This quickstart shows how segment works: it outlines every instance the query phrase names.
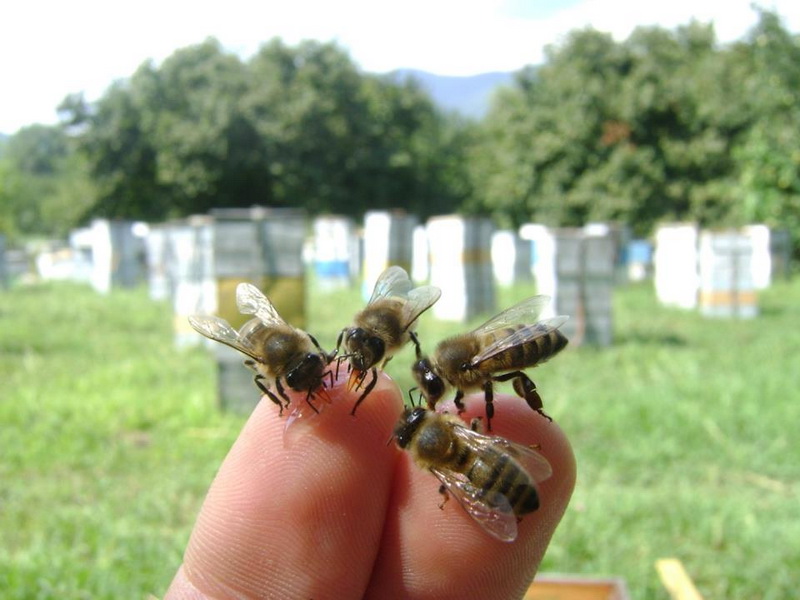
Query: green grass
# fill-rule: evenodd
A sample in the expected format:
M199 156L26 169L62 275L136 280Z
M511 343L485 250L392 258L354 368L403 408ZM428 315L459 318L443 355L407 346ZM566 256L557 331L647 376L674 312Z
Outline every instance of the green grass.
M747 321L702 319L697 314L659 308L648 285L619 288L615 298L615 345L608 349L572 348L534 373L548 410L572 438L580 473L575 494L541 570L625 578L634 598L667 599L653 566L657 557L679 557L706 598L788 598L800 587L800 458L797 432L800 421L800 282L777 285L761 295L762 317ZM172 346L170 308L148 300L143 290L98 296L84 287L56 284L14 288L0 295L0 585L3 598L132 598L163 593L175 571L205 491L244 419L219 413L215 404L214 366L202 350L176 351ZM309 328L328 348L361 302L356 291L311 294ZM427 314L419 327L425 347L463 327L436 322ZM409 349L390 362L388 369L405 389L409 387ZM530 292L518 289L502 292L499 305L506 306Z

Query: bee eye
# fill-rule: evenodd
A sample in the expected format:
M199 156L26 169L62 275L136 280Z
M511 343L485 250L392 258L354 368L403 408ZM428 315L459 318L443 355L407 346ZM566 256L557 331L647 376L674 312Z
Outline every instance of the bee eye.
M470 370L470 364L467 362L465 362L460 365L460 369L465 372L469 370Z
M369 349L372 354L373 360L377 362L382 359L385 353L385 345L382 339L376 336L368 338L365 342L365 344Z
M427 378L427 390L430 401L434 403L444 395L445 391L445 385L443 380L439 377L435 375Z

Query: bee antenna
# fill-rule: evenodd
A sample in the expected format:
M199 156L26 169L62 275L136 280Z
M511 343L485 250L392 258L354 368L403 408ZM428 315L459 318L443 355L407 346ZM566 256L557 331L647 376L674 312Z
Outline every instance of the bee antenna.
M415 404L412 393L413 392L419 389L416 385L415 387L410 388L408 391L409 400L412 407L420 406L419 405L419 403ZM420 395L420 403L421 401L421 393Z
M339 374L339 370L343 362L353 355L351 354L342 354L338 355L338 347L332 354L329 362L336 361L336 366L335 377L338 381ZM350 371L350 367L348 364L348 372Z
M395 438L395 436L394 434L390 436L386 443L387 446L389 446Z

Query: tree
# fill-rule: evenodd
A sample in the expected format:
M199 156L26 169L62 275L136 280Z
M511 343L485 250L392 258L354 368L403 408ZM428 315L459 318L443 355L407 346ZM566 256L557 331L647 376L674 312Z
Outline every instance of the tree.
M555 225L573 225L583 223L594 212L597 200L591 179L581 181L614 152L616 142L626 142L625 136L609 144L609 127L621 121L613 100L618 96L622 77L630 67L630 59L609 35L588 29L571 33L564 46L547 48L547 63L537 69L528 68L518 74L514 87L499 95L487 118L482 138L486 146L475 155L477 161L471 170L478 196L474 210L482 206L500 219L515 225L533 219Z
M252 85L244 101L246 114L257 130L262 141L261 149L273 182L273 198L278 204L303 206L311 212L348 210L352 205L358 205L361 198L353 192L352 181L359 173L364 151L363 143L370 124L362 92L362 78L348 56L334 45L308 41L293 49L274 39L262 49L249 63Z
M237 57L223 52L216 40L208 40L202 44L177 51L165 61L157 72L147 73L148 77L137 82L148 99L145 105L146 127L156 152L156 181L171 191L172 213L204 212L213 207L268 203L271 198L270 179L258 151L260 141L253 125L240 110L240 98L248 92L248 74L244 64Z
M0 155L0 233L13 237L19 234L20 220L24 220L21 213L24 208L24 202L20 202L21 196L20 191L19 172L8 158Z
M61 128L56 126L33 125L20 130L8 140L0 168L0 211L4 229L13 235L36 235L57 236L64 235L79 223L83 212L92 202L92 190L88 175L80 158L74 151L71 141Z
M90 107L79 97L69 96L59 109L71 126L78 129L77 144L88 163L91 176L96 186L95 200L86 215L109 218L160 219L170 215L169 189L157 180L157 153L147 121L147 94L141 94L142 81L156 76L151 64L144 64L130 81L117 81L95 105Z
M743 82L742 95L747 101L752 123L735 148L734 155L737 165L742 220L762 222L777 228L789 228L795 240L800 240L800 38L787 32L776 14L760 10L760 19L745 43L737 45L734 51L739 62L748 66L748 76Z
M520 72L513 87L499 95L480 133L482 146L472 157L476 195L471 201L472 210L488 212L514 226L531 219L555 225L580 225L590 220L615 220L631 224L639 235L647 234L659 220L693 220L705 225L736 225L769 215L791 222L797 206L797 94L800 71L797 39L787 34L773 14L765 12L750 41L720 50L711 26L694 23L669 31L659 28L639 28L623 43L615 43L610 36L589 29L572 33L562 45L549 48L545 66Z
M360 73L347 54L335 45L308 41L292 48L275 39L246 63L222 51L216 41L211 41L177 51L158 68L146 62L129 81L117 82L95 106L88 106L79 98L68 98L62 106L64 116L77 135L100 190L93 214L152 220L204 211L214 207L264 205L303 207L311 213L336 212L359 217L367 209L405 205L424 211L451 209L467 189L462 183L458 192L451 192L450 183L466 179L455 174L459 128L445 121L415 82L399 83Z

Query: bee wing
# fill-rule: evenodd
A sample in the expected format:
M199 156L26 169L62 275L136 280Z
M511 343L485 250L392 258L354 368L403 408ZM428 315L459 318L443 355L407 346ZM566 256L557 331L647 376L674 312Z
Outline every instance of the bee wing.
M488 448L498 449L498 447L507 452L527 471L533 481L537 483L549 478L552 474L552 469L548 460L537 450L531 447L513 442L503 437L484 434L468 428L466 424L462 426L453 426L453 433L460 438L473 449L480 452Z
M375 302L380 299L394 296L399 297L406 298L413 287L413 285L406 271L402 268L398 266L390 266L380 274L377 280L371 297L368 304Z
M497 314L473 330L473 333L477 333L486 332L503 327L536 322L543 309L550 303L551 297L546 295L537 295L525 299Z
M492 436L493 444L504 448L508 453L514 457L527 472L536 484L547 479L552 475L552 468L548 460L537 450L531 447L515 443L498 436Z
M450 494L455 498L468 514L472 518L486 531L494 537L502 541L511 542L517 538L517 520L512 508L506 496L493 491L485 492L474 486L463 476L447 469L431 468L431 470Z
M427 285L415 288L408 293L408 298L403 308L402 322L404 329L408 329L415 322L418 317L435 303L441 297L441 291L439 287Z
M279 314L269 299L256 287L248 283L240 283L237 287L236 293L237 307L242 314L252 314L266 325L282 325L286 323L285 321Z
M191 326L202 335L211 339L229 346L256 360L259 360L252 345L244 338L223 319L215 316L190 316L188 320Z
M492 343L488 345L472 358L471 365L475 366L484 361L510 348L527 343L544 336L548 334L562 325L567 321L569 317L564 315L560 315L536 322L530 322L531 326L509 332L508 335L501 336ZM495 330L495 326L489 329L478 329L484 331ZM504 323L499 326L511 325L511 323Z

